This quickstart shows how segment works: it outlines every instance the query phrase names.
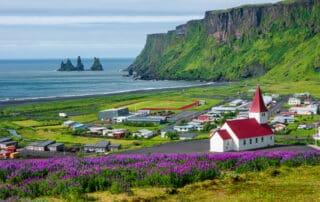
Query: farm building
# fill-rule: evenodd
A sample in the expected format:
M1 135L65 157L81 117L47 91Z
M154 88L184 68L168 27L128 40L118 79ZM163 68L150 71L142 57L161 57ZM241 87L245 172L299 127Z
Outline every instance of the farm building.
M138 130L138 131L133 133L133 136L141 137L146 138L150 138L154 136L154 135L153 131L151 131L147 129L140 129L142 130Z
M65 113L61 112L60 114L59 112L59 117L63 118L67 118L69 116Z
M292 97L288 99L288 105L301 105L301 99L293 97Z
M17 146L17 141L6 141L4 142L0 142L0 149L5 149L9 146Z
M48 150L51 151L57 152L58 151L64 151L65 146L64 143L56 143L48 145Z
M63 122L63 126L68 127L70 127L77 122L70 120L67 121Z
M124 116L128 116L129 114L129 109L127 108L113 108L115 109L111 109L100 111L98 115L99 120L111 120L115 118L116 117Z
M103 134L103 130L107 129L105 128L107 127L90 127L88 128L90 133L101 135Z
M45 140L47 141L34 142L30 144L25 147L26 150L37 151L46 151L48 150L48 146L57 142L53 140Z
M240 151L254 149L271 146L275 145L274 144L274 136L273 132L268 124L267 125L269 115L268 110L265 105L262 97L260 88L258 87L254 96L253 102L251 107L249 111L249 119L234 120L226 121L220 129L216 131L211 135L210 142L210 152Z
M125 129L106 129L104 130L103 130L102 134L103 136L114 137L118 138L120 137L124 137L127 132L127 130Z
M192 125L185 125L183 126L174 126L174 130L175 130L179 132L187 132L195 130L194 126Z
M88 144L84 145L84 151L86 152L90 152L103 153L108 151L108 146L110 145L110 141L101 141L94 144Z
M3 142L13 141L12 140L14 139L7 137L2 137L4 138L0 138L0 143Z
M76 123L71 126L72 130L86 130L87 128L87 126L81 123Z
M304 107L292 107L288 110L291 112L293 112L300 115L310 115L315 114L313 115L317 114L318 108L319 107L315 104L310 104L312 105L308 105Z
M283 123L281 124L293 123L295 122L295 118L294 115L279 115L275 117L274 118L271 122L272 123Z
M121 149L121 144L111 144L108 146L108 150L111 151L116 151Z
M138 115L136 116L132 116L127 118L127 121L130 122L148 122L152 123L161 124L166 122L166 117L158 116L148 116L142 115Z
M196 134L192 133L184 133L180 135L179 139L182 140L190 140L194 138L195 136L196 138Z

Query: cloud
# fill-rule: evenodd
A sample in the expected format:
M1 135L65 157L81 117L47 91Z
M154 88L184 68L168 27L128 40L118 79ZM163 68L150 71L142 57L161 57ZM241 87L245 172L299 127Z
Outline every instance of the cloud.
M181 16L168 15L166 16L0 16L0 25L57 25L80 24L96 24L119 23L164 23L185 22L192 19L200 19L204 16L185 15Z

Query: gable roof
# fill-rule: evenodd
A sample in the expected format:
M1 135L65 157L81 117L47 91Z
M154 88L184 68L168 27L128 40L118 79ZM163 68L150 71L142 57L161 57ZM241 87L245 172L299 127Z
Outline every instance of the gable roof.
M249 111L250 112L267 112L268 110L265 105L262 97L261 91L259 86L258 86L255 93L252 105Z
M217 135L221 135L220 136L223 140L232 139L230 135L227 131L228 130L224 130L220 129L221 130L218 130L215 132L219 134Z
M238 138L241 139L256 137L270 135L274 134L273 133L273 132L269 126L268 124L259 124L255 118L249 118L251 119L246 119L227 121L226 123Z

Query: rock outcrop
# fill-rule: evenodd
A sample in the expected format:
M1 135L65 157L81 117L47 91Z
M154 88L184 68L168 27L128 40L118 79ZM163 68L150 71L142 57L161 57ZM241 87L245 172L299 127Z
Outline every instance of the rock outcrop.
M97 59L95 56L94 61L94 62L90 69L92 71L103 71L103 67L98 57Z
M72 63L70 59L67 59L66 63L65 64L62 60L61 65L61 67L57 70L60 71L85 71L85 69L80 56L78 56L77 60L77 64L75 67ZM94 58L94 62L92 66L89 70L92 71L103 71L103 68L101 63L99 59L95 57Z

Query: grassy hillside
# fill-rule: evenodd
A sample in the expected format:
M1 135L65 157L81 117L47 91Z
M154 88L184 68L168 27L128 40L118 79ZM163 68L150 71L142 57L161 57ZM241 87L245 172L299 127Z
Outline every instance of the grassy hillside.
M129 69L136 71L139 76L145 79L175 79L224 80L237 80L260 77L267 80L280 81L284 79L293 81L300 80L320 80L320 0L308 0L299 2L286 2L272 5L250 6L241 7L217 12L209 11L203 20L191 21L186 24L184 30L177 29L166 34L149 35L144 49Z

